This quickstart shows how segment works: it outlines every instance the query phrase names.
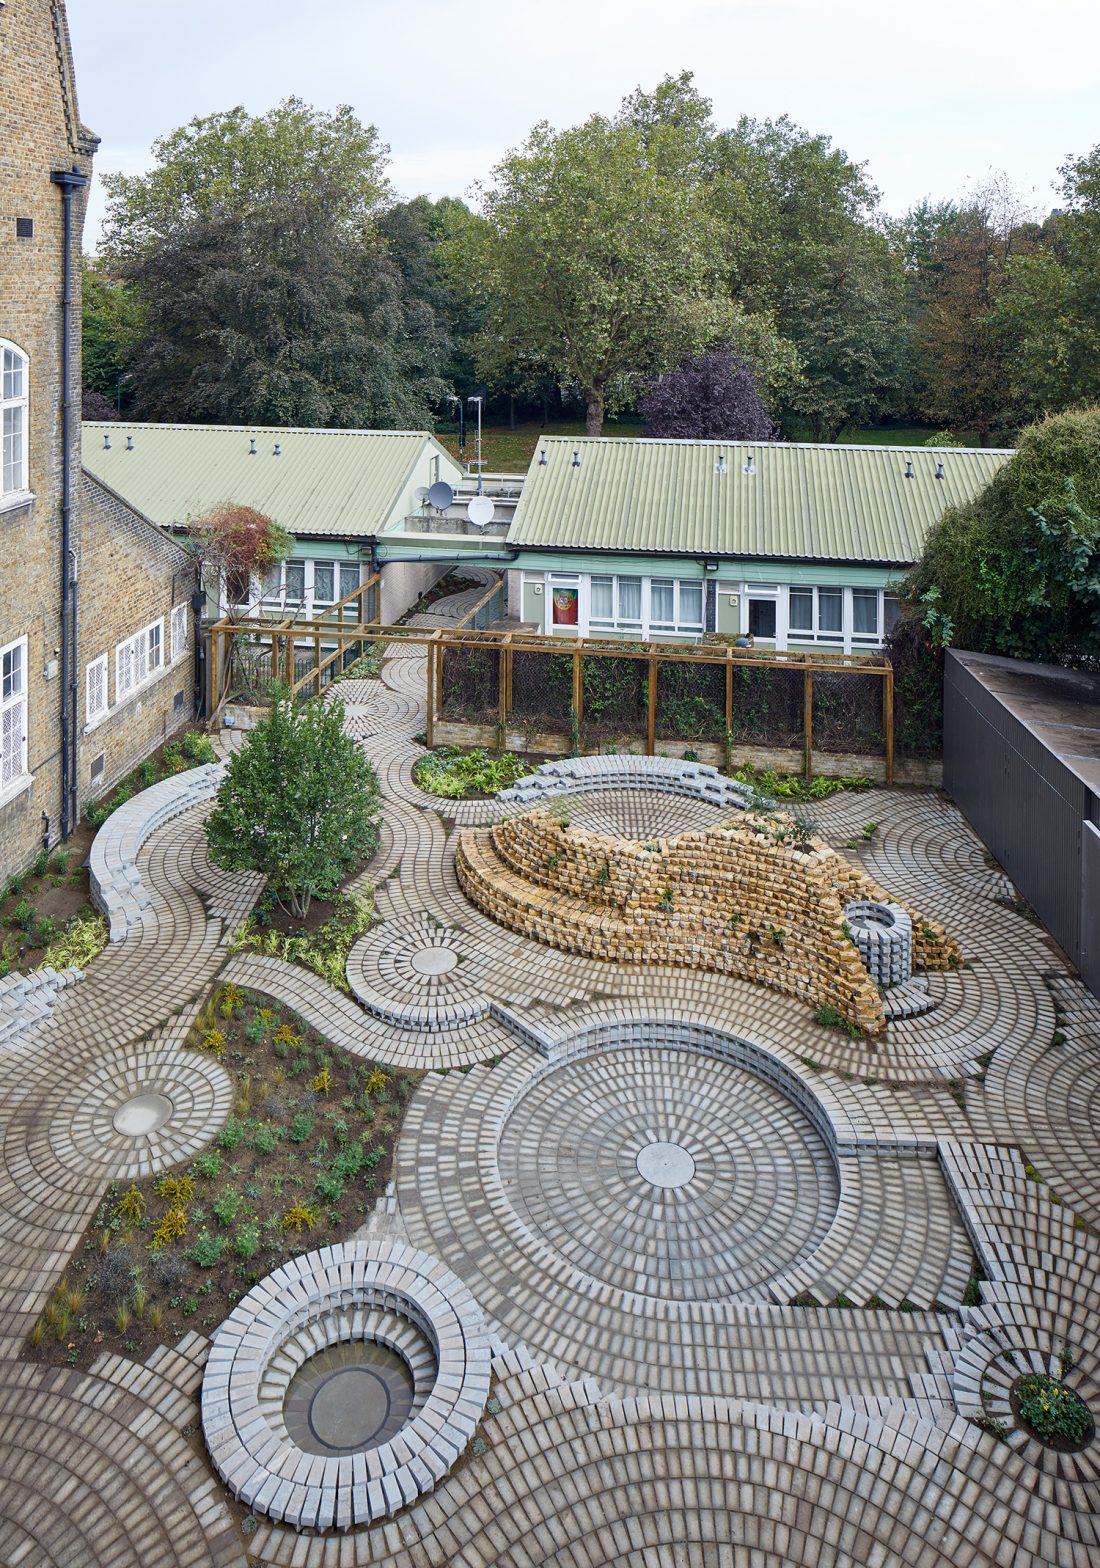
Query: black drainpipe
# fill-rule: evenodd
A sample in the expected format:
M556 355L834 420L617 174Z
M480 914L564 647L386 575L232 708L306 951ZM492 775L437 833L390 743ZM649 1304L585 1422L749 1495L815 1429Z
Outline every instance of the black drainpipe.
M75 167L71 170L53 171L50 180L61 188L63 211L62 421L61 588L61 762L62 786L61 837L67 839L77 824L77 750L76 739L77 693L76 603L75 556L71 540L72 485L71 480L72 438L71 386L72 312L72 194L86 186L88 178Z

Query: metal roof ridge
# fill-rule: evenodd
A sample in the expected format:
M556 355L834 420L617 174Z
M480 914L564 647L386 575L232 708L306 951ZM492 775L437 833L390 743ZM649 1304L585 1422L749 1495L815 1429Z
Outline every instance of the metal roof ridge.
M836 451L943 453L962 455L1015 455L1016 448L935 446L876 443L830 443L769 441L761 439L735 438L691 438L636 436L551 435L539 438L537 445L550 442L575 445L586 444L603 444L623 448L633 445L658 445L707 448L720 447L759 447L777 451L808 450L823 452Z
M364 427L309 427L250 424L227 425L177 422L117 420L82 420L82 425L89 428L112 430L150 430L240 433L258 432L278 434L414 436L429 439L436 439L433 432L425 430L399 430Z

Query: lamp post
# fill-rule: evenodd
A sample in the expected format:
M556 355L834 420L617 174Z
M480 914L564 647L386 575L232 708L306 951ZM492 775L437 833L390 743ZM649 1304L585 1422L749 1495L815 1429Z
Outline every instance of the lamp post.
M464 455L465 437L465 429L462 400L459 396L451 394L448 401L457 408L459 457L461 463Z
M482 408L484 400L482 395L468 397L466 401L477 405L477 417L476 458L478 470L478 477L477 494L481 495L483 491L482 466Z

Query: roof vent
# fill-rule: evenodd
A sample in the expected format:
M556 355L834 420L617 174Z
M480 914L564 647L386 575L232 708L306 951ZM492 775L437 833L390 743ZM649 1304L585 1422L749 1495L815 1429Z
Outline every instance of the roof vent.
M913 463L911 459L906 460L905 477L908 479L912 479L915 477Z
M281 454L281 444L278 442L276 442L273 449L273 455L277 456Z
M255 438L250 438L249 453L251 455L256 455L257 451L257 447Z
M128 434L126 440L126 449L130 451L134 449L133 436Z
M727 472L728 467L727 460L724 454L719 454L714 466L714 471L716 474L723 475Z
M938 480L943 480L945 477L943 461L939 461L936 466L935 477Z
M547 453L545 448L540 450L539 466L547 466Z
M754 477L755 473L754 460L751 452L747 458L746 462L743 467L743 473L749 477Z
M104 433L103 446L104 450L111 450L111 445L110 438L108 433Z
M575 468L579 468L581 462L579 450L575 448L573 451L572 462L572 466Z

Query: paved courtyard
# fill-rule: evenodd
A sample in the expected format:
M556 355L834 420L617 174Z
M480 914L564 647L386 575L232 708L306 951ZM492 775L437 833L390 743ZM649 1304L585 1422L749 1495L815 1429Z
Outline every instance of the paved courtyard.
M1011 1386L1021 1371L1059 1372L1100 1417L1100 1013L946 799L910 790L840 794L811 808L821 834L892 893L946 925L968 962L927 979L934 1010L893 1023L873 1042L820 1026L797 999L701 970L609 965L535 944L492 923L463 897L454 870L455 829L494 821L497 803L432 801L411 779L423 717L423 656L402 647L376 680L344 684L348 726L377 767L385 799L382 845L368 870L383 920L349 956L350 998L277 959L228 954L228 938L257 898L256 880L217 873L204 856L201 800L143 827L141 795L117 816L110 851L118 938L81 979L36 1003L0 997L0 1563L149 1568L204 1564L347 1568L354 1564L683 1568L794 1564L1093 1565L1100 1561L1100 1440L1072 1453L1042 1445L1017 1420ZM355 1258L450 1284L463 1325L423 1355L436 1367L492 1365L462 1417L477 1434L458 1461L435 1440L427 1470L410 1450L404 1468L423 1495L387 1493L375 1524L303 1533L257 1509L243 1538L197 1434L204 1370L229 1352L195 1332L141 1364L104 1354L89 1372L45 1368L23 1358L23 1342L110 1181L188 1161L229 1114L232 1085L220 1065L181 1046L216 976L274 996L350 1052L427 1072L406 1113L391 1189L355 1244ZM658 833L712 821L714 807L604 792L580 807L600 831ZM434 620L461 613L463 596L433 605ZM325 1262L338 1297L344 1278L332 1257Z

